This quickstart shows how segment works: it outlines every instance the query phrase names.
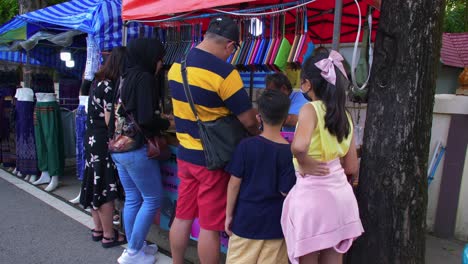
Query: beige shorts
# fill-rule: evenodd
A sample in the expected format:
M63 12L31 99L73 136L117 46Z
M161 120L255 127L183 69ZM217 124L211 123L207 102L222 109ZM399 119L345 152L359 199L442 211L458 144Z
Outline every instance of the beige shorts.
M230 237L229 241L226 264L255 264L259 263L264 264L288 264L287 251L285 241L284 239L260 240L242 238L234 234Z

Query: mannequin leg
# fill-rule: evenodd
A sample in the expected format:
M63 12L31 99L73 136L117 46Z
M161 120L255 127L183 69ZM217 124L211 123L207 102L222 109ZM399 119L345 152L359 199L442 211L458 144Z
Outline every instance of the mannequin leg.
M69 200L70 203L74 204L78 204L80 200L81 193L81 189L76 198Z
M49 192L55 190L57 188L58 184L58 176L53 176L52 175L51 180L49 184L45 189L45 191Z
M51 180L51 178L48 172L49 171L43 171L40 177L37 181L33 182L33 185L37 185L49 183Z
M36 181L37 179L37 175L31 175L29 179L29 182L32 183Z

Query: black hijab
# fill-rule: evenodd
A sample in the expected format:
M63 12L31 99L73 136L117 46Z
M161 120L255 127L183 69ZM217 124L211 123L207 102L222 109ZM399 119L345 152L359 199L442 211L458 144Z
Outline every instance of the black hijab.
M144 123L149 121L151 115L158 109L159 93L155 78L155 74L157 62L163 58L164 54L164 46L159 40L142 38L133 40L127 45L127 67L123 75L124 83L121 89L120 94L121 99L128 113L132 113L139 123Z

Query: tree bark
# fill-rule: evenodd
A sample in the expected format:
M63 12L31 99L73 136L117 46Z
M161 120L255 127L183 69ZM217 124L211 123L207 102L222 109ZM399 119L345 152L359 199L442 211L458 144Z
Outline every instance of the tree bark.
M347 256L347 263L411 264L425 262L425 229L427 198L427 168L435 89L436 71L440 54L442 23L445 0L385 0L382 5L375 47L374 59L371 79L359 185L357 195L361 217L365 231L362 237L358 238Z
M29 12L46 7L47 5L47 1L43 0L18 0L19 12L19 14L23 14Z

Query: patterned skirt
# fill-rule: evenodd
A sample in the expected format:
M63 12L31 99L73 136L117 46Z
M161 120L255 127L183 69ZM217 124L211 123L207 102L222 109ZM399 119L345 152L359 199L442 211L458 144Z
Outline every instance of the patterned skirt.
M34 124L33 120L34 110L34 102L24 101L16 101L16 143L17 163L16 161L17 170L24 175L38 175L36 146L34 132Z

